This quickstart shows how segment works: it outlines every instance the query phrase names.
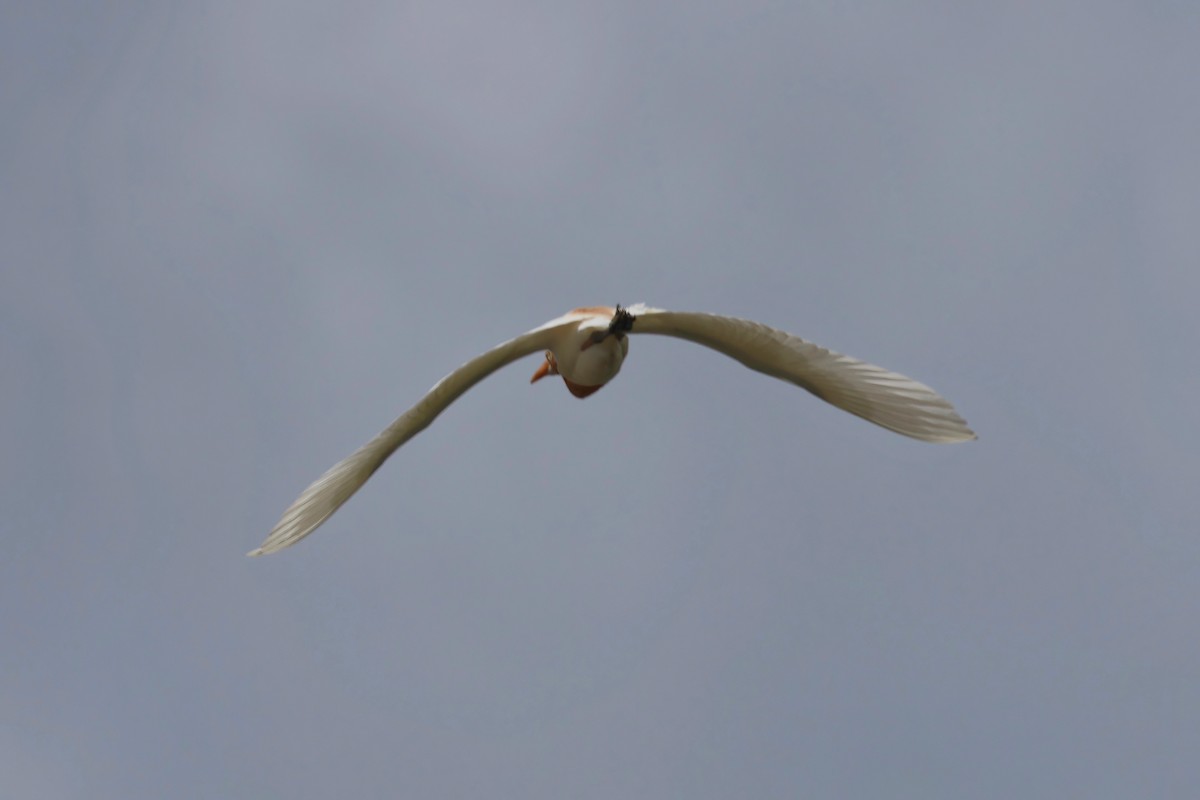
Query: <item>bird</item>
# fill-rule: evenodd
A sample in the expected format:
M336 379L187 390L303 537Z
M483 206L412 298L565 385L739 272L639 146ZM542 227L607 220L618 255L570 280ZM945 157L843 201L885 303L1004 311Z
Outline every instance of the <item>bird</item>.
M753 370L794 384L836 407L904 436L930 443L956 443L978 438L950 403L930 387L908 377L825 348L757 321L700 312L675 312L637 304L626 308L603 306L577 308L473 358L440 380L415 404L371 440L319 477L288 507L260 547L247 553L251 557L277 552L309 535L345 503L401 445L423 430L454 401L488 375L517 360L541 351L544 357L530 380L531 384L557 374L572 395L585 399L616 377L629 350L630 334L666 335L694 342L729 356Z

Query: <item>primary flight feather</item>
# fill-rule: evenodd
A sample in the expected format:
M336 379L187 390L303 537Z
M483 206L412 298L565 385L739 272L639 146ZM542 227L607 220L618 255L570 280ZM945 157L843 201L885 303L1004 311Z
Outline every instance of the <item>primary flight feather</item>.
M728 355L752 369L795 384L835 406L895 432L926 442L945 443L966 441L977 438L951 404L926 385L899 374L826 349L785 332L752 321L704 313L664 311L639 304L631 307L581 307L492 349L467 362L437 383L423 398L370 441L322 475L293 502L259 548L248 554L254 556L272 553L292 545L313 531L353 495L394 451L426 427L457 398L492 372L522 357L541 351L545 357L531 381L559 374L570 392L581 399L598 390L617 374L628 351L628 333L660 334L693 341Z

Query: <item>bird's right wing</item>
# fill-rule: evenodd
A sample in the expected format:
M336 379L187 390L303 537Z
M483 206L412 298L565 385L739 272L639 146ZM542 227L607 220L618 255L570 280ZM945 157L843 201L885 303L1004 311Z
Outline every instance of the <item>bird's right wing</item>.
M580 316L567 314L504 343L469 361L439 381L423 398L370 441L330 469L307 488L287 509L261 546L247 554L255 556L276 552L297 542L317 528L358 490L395 450L426 427L456 399L478 382L493 372L520 358L549 348L559 333L580 323Z
M668 335L696 342L728 355L752 369L795 384L837 407L893 431L922 441L940 443L965 441L977 438L950 403L929 387L908 377L829 350L790 334L753 321L704 313L666 311L636 304L627 310L636 317L631 332Z

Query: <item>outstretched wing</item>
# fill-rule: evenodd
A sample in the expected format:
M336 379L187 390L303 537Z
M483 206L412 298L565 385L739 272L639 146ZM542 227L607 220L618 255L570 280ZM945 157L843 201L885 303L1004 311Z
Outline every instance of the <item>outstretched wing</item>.
M307 488L288 508L260 547L247 554L255 556L276 552L295 543L316 529L357 491L394 451L426 427L457 398L489 374L524 356L550 348L557 334L580 323L580 316L568 314L504 343L469 361L439 381L423 398L370 441L330 469Z
M926 385L907 377L829 350L790 334L753 321L704 313L663 311L638 304L628 309L636 318L631 332L668 335L696 342L728 355L752 369L795 384L837 407L893 431L922 441L940 443L967 441L977 438L950 403Z

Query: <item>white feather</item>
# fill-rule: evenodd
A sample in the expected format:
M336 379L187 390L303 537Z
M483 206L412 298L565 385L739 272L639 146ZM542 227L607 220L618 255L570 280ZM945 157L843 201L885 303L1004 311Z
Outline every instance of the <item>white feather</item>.
M376 436L348 457L336 464L314 482L289 506L260 547L247 554L257 556L276 552L296 543L317 528L358 490L394 451L426 427L457 398L489 374L525 356L552 348L562 335L579 327L579 316L568 314L502 344L467 362L435 384L423 398Z
M829 350L790 334L753 321L704 313L663 311L638 304L627 309L637 317L632 332L668 335L696 342L735 358L749 368L795 384L835 406L895 432L926 442L947 443L971 440L977 438L951 404L928 386L905 376Z
M639 304L628 309L636 318L630 332L673 336L702 344L734 358L750 368L796 384L837 407L898 433L928 442L958 442L976 438L947 400L925 385L904 376L840 354L756 322L710 314L666 311ZM453 401L489 374L524 356L544 350L553 350L567 378L581 361L582 344L607 326L615 308L578 309L502 344L469 361L442 379L417 403L366 444L322 475L291 504L261 546L247 555L256 556L281 551L311 533L353 495L394 451L432 422ZM627 348L627 341L614 349L607 339L594 355L615 356L614 363L603 362L603 381L616 374Z

